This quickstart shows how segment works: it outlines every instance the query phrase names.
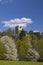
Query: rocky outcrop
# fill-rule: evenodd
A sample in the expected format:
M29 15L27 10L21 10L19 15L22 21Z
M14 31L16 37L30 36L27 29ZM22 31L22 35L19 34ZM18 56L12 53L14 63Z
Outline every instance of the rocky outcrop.
M1 39L0 39L2 43L3 44L4 44L6 50L5 57L6 55L6 60L19 60L18 57L16 45L14 42L14 40L10 37L6 35L6 36L1 37ZM33 46L29 40L28 44L29 46L26 57L26 60L31 61L35 61L36 62L40 57L39 53L37 52L35 48L33 48Z
M17 49L13 39L7 36L3 36L2 38L1 36L1 41L4 45L6 49L6 54L5 52L6 58L6 59L11 60L18 60L17 56L18 58Z
M29 40L29 43L28 43L30 47L29 49L28 47L28 51L26 57L27 60L36 62L40 57L39 53L37 52L35 48L34 49L32 45Z

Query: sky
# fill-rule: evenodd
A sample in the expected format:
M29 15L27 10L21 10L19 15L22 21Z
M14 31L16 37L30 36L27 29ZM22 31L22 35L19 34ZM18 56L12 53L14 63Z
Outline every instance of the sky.
M30 30L43 32L43 0L0 0L0 31L2 31L8 29L9 27L13 29L17 26L22 26L24 30L29 31L30 31Z

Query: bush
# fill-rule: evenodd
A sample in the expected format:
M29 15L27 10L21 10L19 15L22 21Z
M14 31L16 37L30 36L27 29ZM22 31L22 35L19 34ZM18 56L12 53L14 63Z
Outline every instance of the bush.
M27 53L27 51L29 47L28 43L30 40L30 36L26 36L21 40L15 40L15 42L17 46L19 58L19 60L26 60L25 57Z
M3 43L2 43L0 39L0 60L2 60L6 58L5 54L6 52L6 50Z

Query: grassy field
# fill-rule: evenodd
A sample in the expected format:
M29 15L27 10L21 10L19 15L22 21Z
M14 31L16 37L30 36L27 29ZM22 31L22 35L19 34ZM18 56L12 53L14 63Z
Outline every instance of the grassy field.
M43 62L32 62L20 61L0 61L0 65L43 65Z

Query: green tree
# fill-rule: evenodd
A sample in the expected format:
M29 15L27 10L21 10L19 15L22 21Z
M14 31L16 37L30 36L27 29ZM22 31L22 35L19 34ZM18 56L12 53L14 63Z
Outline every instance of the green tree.
M22 30L20 34L19 35L19 39L23 39L26 35L26 31Z
M20 40L21 39L16 40L15 42L17 46L18 54L19 60L26 60L25 56L26 56L28 48L29 48L29 46L28 42L30 41L31 37L29 36L25 36L24 38Z
M0 33L0 37L7 35L11 37L12 35L12 29L10 28L7 29L9 30L6 30Z
M0 60L3 60L7 57L5 56L6 50L4 45L1 41L0 39Z
M43 58L43 39L38 40L38 43L37 44L39 48L38 51L40 55L40 59L42 62Z
M8 36L12 36L12 32L11 28L7 28L9 29L6 31L6 33Z

